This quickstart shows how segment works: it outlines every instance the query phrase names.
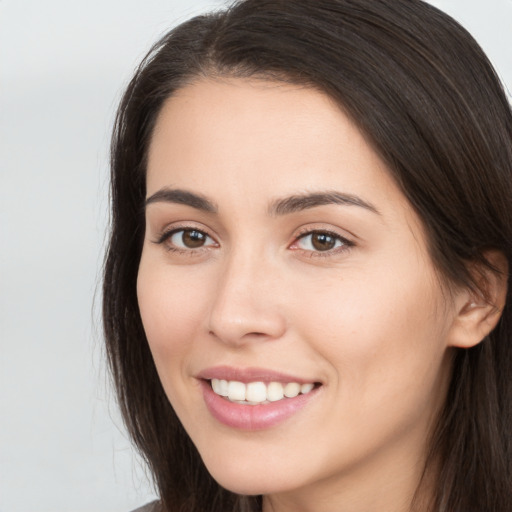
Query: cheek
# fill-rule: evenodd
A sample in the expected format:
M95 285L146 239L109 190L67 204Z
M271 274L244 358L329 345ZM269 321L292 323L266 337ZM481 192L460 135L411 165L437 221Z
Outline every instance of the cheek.
M396 280L382 276L379 283L370 278L352 283L347 279L343 282L343 286L324 295L324 300L312 301L308 310L308 319L304 318L303 330L313 317L318 328L308 331L309 343L330 367L328 384L330 391L331 431L335 437L342 424L348 445L339 442L343 452L360 454L373 449L379 444L399 442L404 433L410 433L420 443L432 419L444 402L450 373L443 341L445 321L435 315L437 309L430 284L421 280Z
M391 272L366 272L363 279L360 273L353 281L348 275L333 287L329 282L322 283L322 293L310 294L311 300L301 307L303 331L308 333L309 340L330 364L347 394L363 399L366 394L369 400L380 399L384 393L404 393L410 384L436 380L445 352L444 340L447 332L448 322L440 300L441 294L437 289L431 276L411 265L410 269L405 264Z
M160 269L142 258L137 281L137 294L141 318L149 345L161 377L165 380L167 368L183 362L183 358L192 347L195 334L202 324L204 313L203 301L205 296L204 291L178 279L174 273Z

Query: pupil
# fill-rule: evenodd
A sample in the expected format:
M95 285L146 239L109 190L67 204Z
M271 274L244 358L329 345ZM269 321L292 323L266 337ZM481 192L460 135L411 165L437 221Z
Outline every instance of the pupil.
M198 231L192 230L188 230L183 232L182 239L183 243L186 247L191 248L196 248L200 247L204 244L205 240L205 235Z
M312 235L312 244L316 250L323 251L329 250L335 247L335 238L327 234L316 233Z

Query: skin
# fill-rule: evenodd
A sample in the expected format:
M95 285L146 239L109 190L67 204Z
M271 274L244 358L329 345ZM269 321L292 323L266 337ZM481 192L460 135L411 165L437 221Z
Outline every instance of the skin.
M182 189L206 198L216 206L217 212L208 212L189 205L155 199L146 206L146 234L137 283L139 306L148 340L165 392L213 477L224 487L239 493L264 495L264 511L367 512L408 511L422 472L428 434L445 396L450 372L451 346L460 343L460 317L468 298L467 293L445 291L429 257L421 223L375 152L356 127L326 95L312 89L261 81L237 79L202 79L178 91L163 105L150 146L147 176L147 198L164 189ZM218 365L260 367L285 372L322 385L307 406L277 426L254 432L230 428L216 421L207 410L197 376L203 369ZM269 211L269 205L284 197L335 190L356 197L373 207L330 203L284 214ZM198 247L187 247L181 231L162 241L162 233L186 228L199 230L206 235ZM317 250L312 243L311 231L333 233L335 244L333 249Z

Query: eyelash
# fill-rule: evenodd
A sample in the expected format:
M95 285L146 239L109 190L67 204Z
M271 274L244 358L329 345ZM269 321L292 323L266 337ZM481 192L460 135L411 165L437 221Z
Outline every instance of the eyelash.
M189 232L195 232L203 235L216 243L213 237L210 236L205 230L197 228L193 226L179 226L181 227L176 227L163 232L154 243L161 245L166 245L166 250L174 253L187 255L188 256L193 256L202 253L209 245L205 247L204 246L196 248L181 248L166 242L170 240L175 234Z
M355 244L351 241L341 236L335 232L323 229L307 229L297 235L293 242L289 247L292 250L298 250L304 252L309 257L327 257L347 251L352 248ZM166 250L175 253L190 256L194 256L200 254L209 247L216 244L218 246L217 242L205 230L190 226L179 226L163 232L153 243L161 245L166 244ZM215 243L209 245L196 248L181 248L166 242L170 240L172 237L181 232L196 232L213 241ZM295 246L302 240L315 234L320 235L325 235L334 239L335 243L341 242L341 245L324 251L316 250L301 249Z
M302 250L299 248L293 248L293 246L298 244L298 242L310 236L317 235L325 235L332 238L336 242L341 242L341 245L324 251L316 250L307 250L303 249L303 253L308 253L308 257L328 257L347 251L352 248L355 244L351 241L333 231L322 229L306 229L296 237L290 247L294 250Z

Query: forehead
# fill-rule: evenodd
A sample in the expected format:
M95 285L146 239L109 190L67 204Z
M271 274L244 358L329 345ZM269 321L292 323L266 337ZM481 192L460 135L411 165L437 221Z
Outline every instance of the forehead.
M341 110L330 97L314 89L280 82L272 82L255 79L229 79L203 79L179 89L165 102L157 120L153 135L150 153L159 140L164 139L168 142L179 134L193 136L191 143L196 144L200 141L205 149L212 150L215 145L221 147L232 142L245 142L240 149L250 148L252 139L259 143L265 142L270 150L279 144L284 151L286 147L282 144L311 141L312 137L316 138L316 143L336 137L356 135L358 131L351 127L348 118L344 118L344 123L340 123ZM279 132L279 141L272 138ZM204 136L207 140L200 140Z
M261 200L262 205L275 198L301 193L332 190L359 196L371 203L380 202L384 212L390 204L395 209L410 210L408 203L394 182L386 166L369 144L355 124L330 97L313 88L252 79L204 79L182 88L166 101L159 115L150 145L147 174L147 189L148 197L164 187L173 187L190 189L219 203L228 202L236 204L235 198L242 199L237 206L248 208L247 200L251 198L251 204Z

